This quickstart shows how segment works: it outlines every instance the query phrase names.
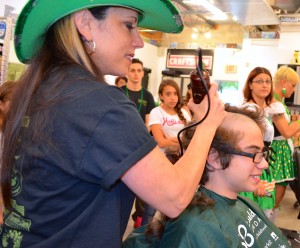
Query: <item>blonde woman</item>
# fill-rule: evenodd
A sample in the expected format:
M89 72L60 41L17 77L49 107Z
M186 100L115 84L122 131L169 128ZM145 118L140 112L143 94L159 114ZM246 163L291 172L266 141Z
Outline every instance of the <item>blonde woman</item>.
M274 88L275 86L273 99L270 105L266 109L274 124L275 133L274 135L274 139L271 145L272 149L276 152L270 154L274 157L274 161L270 160L270 166L272 166L274 170L274 178L276 182L276 198L274 210L277 210L283 198L288 182L295 180L293 154L294 150L292 138L300 129L300 121L291 121L291 115L289 110L284 101L285 98L289 98L295 91L295 87L299 82L299 76L292 68L285 66L281 66L276 72L273 78Z

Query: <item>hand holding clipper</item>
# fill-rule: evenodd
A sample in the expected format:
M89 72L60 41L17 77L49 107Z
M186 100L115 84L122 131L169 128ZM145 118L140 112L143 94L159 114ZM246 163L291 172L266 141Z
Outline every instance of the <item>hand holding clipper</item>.
M202 53L200 48L199 50L198 63L197 70L193 70L190 75L192 94L192 95L194 103L199 104L203 99L208 92L210 85L209 72L206 70L202 71Z

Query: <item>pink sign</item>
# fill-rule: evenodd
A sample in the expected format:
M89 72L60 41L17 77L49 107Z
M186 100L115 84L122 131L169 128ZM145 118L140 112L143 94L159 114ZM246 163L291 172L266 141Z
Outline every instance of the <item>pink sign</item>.
M194 69L198 60L198 56L190 55L169 55L167 62L167 68L177 68ZM205 54L202 58L202 61L205 67L205 69L211 69L212 67L212 56L205 56Z

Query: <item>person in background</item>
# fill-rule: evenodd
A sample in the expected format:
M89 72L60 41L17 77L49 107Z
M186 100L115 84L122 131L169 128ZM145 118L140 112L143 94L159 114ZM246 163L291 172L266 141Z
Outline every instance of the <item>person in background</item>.
M284 98L289 98L294 93L296 85L299 81L299 76L293 69L286 66L281 66L276 72L273 78L274 88L274 96L269 107L265 107L274 125L275 132L274 139L271 145L272 148L271 155L275 160L270 160L270 166L273 167L274 174L274 178L276 182L275 188L276 192L276 199L274 209L274 213L275 215L282 200L288 183L295 180L293 155L294 149L292 138L296 133L300 131L300 122L298 121L291 122L291 115L288 108L284 102Z
M227 106L228 113L215 134L207 159L206 166L197 191L193 199L187 208L178 218L170 219L163 216L161 220L151 222L149 226L144 226L133 231L123 242L123 248L170 247L182 248L191 247L213 247L217 248L250 247L258 248L265 247L291 247L283 233L266 216L257 203L248 198L239 196L239 192L255 191L259 183L262 171L268 168L267 158L268 152L264 145L263 136L265 129L265 116L259 111L254 111L247 109ZM194 132L194 128L186 130L183 134L183 148L188 147Z
M125 93L129 99L135 103L139 113L145 123L145 124L149 131L148 125L149 117L151 111L155 106L155 104L153 96L147 89L143 88L142 84L142 80L144 76L143 62L137 58L133 58L131 64L128 69L127 75L128 81L126 85L121 88ZM135 202L135 209L132 215L134 222L134 226L135 228L140 226L142 222L142 218L144 211L145 203L138 197L136 197Z
M265 110L266 106L270 106L273 96L273 89L272 76L269 70L263 67L255 67L249 74L243 89L244 101L243 107L244 106L255 111L259 108L263 112L265 116L265 121L266 131L264 134L264 143L266 147L270 147L272 141L274 137L274 128L268 114ZM259 206L263 209L267 217L273 221L273 209L275 205L275 181L273 175L273 168L269 166L268 170L263 170L258 187L254 192L243 192L239 194L252 199L257 202Z
M124 77L119 76L117 78L116 76L115 82L115 86L120 87L124 86L124 84L125 86L128 80L127 77L123 76Z
M162 104L151 111L149 119L149 128L150 128L154 138L157 142L159 147L164 151L167 146L169 149L178 150L179 148L179 142L177 136L180 130L184 128L187 122L191 121L191 117L187 111L182 108L182 99L180 91L178 85L175 81L170 79L166 79L161 82L158 93ZM145 208L141 224L144 225L148 223L152 219L155 214L155 209L151 205L145 204Z
M138 26L166 32L181 32L183 28L182 19L174 5L168 0L134 1L130 0L100 0L88 1L84 0L68 1L29 0L21 12L15 26L15 48L18 59L28 65L18 81L18 86L13 96L3 132L4 138L1 174L1 187L5 209L4 220L0 230L0 242L2 246L27 248L40 247L46 248L61 247L100 247L119 248L128 223L135 195L170 217L176 217L183 211L192 198L203 171L207 154L215 131L226 115L222 101L218 97L216 84L210 90L210 110L208 116L197 128L193 139L184 156L174 165L165 157L148 131L135 106L121 90L106 83L104 79L104 75L125 76L137 49L144 46L138 31ZM200 120L208 107L208 96L200 105L190 102L189 106Z
M125 92L125 93L129 99L135 103L139 113L145 123L146 127L148 127L149 116L151 111L155 106L155 104L153 96L150 91L149 91L142 86L142 80L144 76L143 62L137 58L133 58L131 63L128 69L127 75L128 81L126 85L120 88Z
M159 147L164 151L164 147L174 147L175 150L179 148L179 143L177 137L178 132L185 127L186 123L190 121L191 117L189 113L182 107L182 98L178 84L174 80L170 79L165 79L160 84L158 93L160 99L162 103L151 111L148 124L154 137L157 142Z

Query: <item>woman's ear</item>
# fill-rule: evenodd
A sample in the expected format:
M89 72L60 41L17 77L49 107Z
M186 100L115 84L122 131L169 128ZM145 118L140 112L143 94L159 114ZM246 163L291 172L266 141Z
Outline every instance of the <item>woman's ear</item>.
M283 78L280 82L281 87L284 88L285 86L285 82L286 82Z
M92 32L91 27L92 15L90 11L86 10L82 10L75 13L74 14L74 21L78 31L81 35L86 41L91 41L92 39Z
M208 154L207 161L208 164L216 170L221 169L222 169L222 167L220 163L220 160L218 151L213 148L211 148Z

